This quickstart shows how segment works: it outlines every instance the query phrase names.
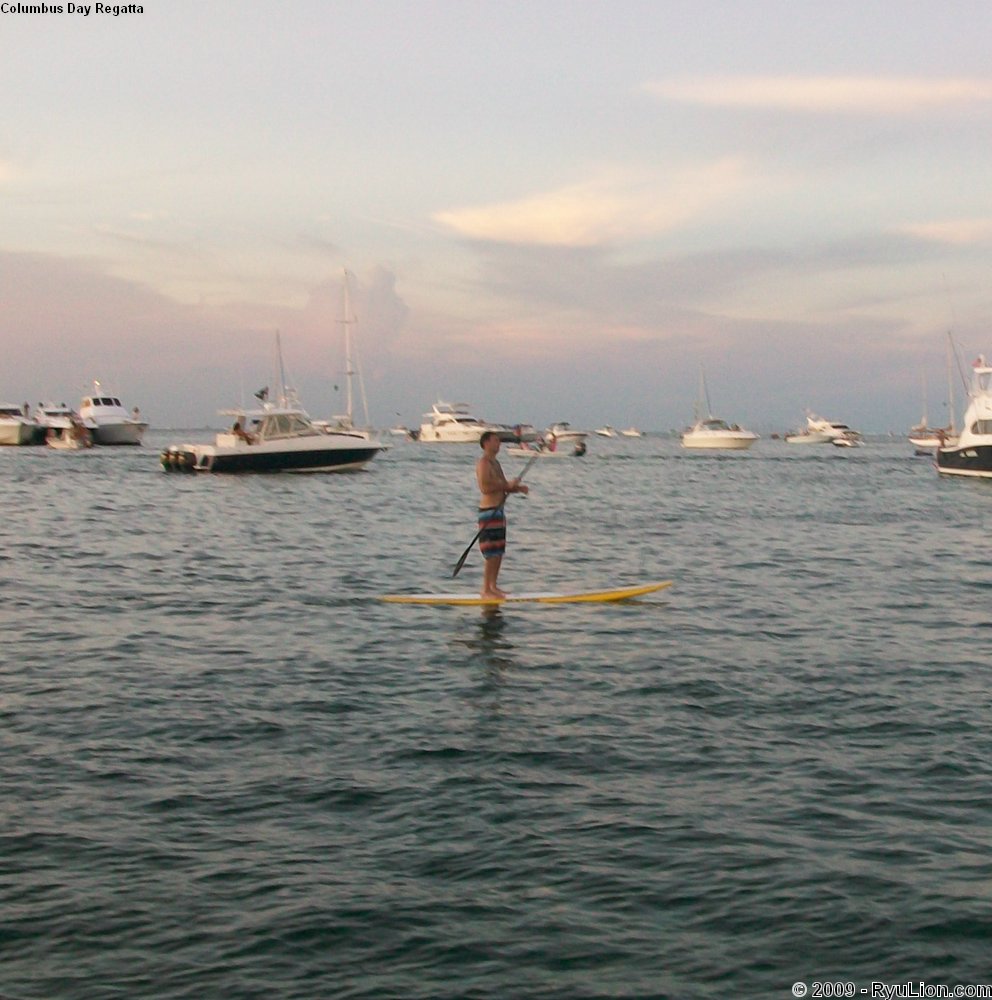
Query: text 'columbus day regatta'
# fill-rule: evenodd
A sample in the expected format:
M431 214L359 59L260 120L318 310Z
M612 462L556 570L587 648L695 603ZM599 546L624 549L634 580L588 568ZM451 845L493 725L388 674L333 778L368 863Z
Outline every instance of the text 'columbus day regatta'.
M0 6L0 14L72 14L88 16L92 13L99 14L109 14L116 16L123 14L144 14L142 4L107 4L103 3L81 4L77 3L55 4L31 4L3 2Z

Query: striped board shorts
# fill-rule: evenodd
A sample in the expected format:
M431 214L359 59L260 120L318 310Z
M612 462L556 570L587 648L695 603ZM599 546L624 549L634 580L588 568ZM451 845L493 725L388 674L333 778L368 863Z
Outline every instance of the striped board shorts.
M482 509L478 511L479 542L481 554L487 559L503 555L505 551L506 535L506 521L503 507Z

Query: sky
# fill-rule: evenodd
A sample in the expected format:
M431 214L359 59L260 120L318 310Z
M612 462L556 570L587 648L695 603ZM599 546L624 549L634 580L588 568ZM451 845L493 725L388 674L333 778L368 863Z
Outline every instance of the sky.
M906 432L926 405L932 424L947 419L947 334L965 362L992 349L992 5L985 0L336 0L153 0L119 7L0 2L0 400L78 400L96 379L159 427L221 426L217 413L273 383L278 332L288 380L316 418L342 412L345 399L343 274L348 270L354 346L374 425L417 424L436 399L467 402L479 417L500 422L674 429L691 423L703 372L713 414L767 432L799 426L807 409L867 432Z

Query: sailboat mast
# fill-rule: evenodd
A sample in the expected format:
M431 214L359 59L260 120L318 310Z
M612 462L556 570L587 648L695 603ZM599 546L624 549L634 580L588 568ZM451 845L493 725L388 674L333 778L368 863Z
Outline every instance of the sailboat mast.
M350 290L347 270L343 269L344 288L343 315L342 322L344 326L345 342L346 410L349 428L353 426L353 394L352 383L353 369L351 343Z
M712 418L712 410L708 394L708 390L705 379L704 367L700 363L700 373L699 396L697 404L697 412L695 416L696 421L704 418L702 414L698 412L705 404L705 419Z
M344 325L345 333L345 349L347 422L349 427L354 427L353 412L353 375L358 374L359 387L363 408L365 427L369 427L370 423L367 399L360 363L356 361L353 351L351 326L357 322L351 311L349 275L347 269L343 269L344 285L343 310L343 318L340 322Z
M287 404L286 385L286 380L282 353L281 348L281 336L279 331L276 331L276 345L278 369L280 391L277 403L284 408Z
M947 359L948 395L949 419L949 431L952 436L956 433L955 428L955 402L953 384L952 359L952 353L953 343L950 330L948 334Z

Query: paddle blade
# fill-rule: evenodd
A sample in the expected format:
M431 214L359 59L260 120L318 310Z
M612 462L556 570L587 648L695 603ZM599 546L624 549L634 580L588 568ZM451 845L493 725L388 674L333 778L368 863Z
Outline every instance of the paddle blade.
M462 568L470 552L481 534L481 529L475 536L464 551L454 567L452 574L452 578L456 577Z

